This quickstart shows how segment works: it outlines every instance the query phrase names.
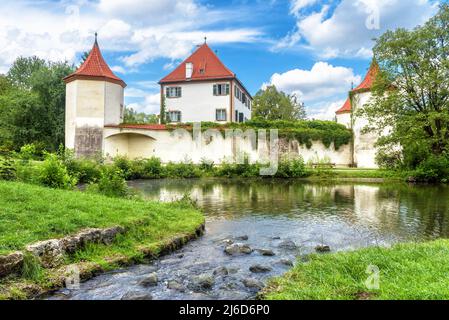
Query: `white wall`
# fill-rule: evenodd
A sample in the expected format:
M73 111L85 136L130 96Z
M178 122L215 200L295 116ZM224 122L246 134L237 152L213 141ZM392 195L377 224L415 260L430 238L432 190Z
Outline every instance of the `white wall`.
M109 82L105 82L105 121L104 121L106 125L117 125L122 123L123 117L124 95L124 89L121 85Z
M376 149L375 144L378 138L377 134L373 133L363 133L363 129L369 124L368 120L362 117L354 116L353 124L354 140L354 161L358 168L379 168L375 160L377 152L377 147ZM353 101L354 115L361 107L362 109L364 105L368 104L371 98L371 93L369 92L354 95Z
M346 112L348 113L344 113L338 114L336 115L337 123L341 124L345 126L349 129L353 128L352 127L351 118L351 112Z
M230 84L230 81L222 81L220 82L195 82L162 86L164 96L165 95L167 87L182 87L182 96L179 98L165 98L166 111L181 111L182 115L181 122L198 122L205 121L216 122L216 109L227 109L227 119L230 120L230 105L231 101L230 95L222 96L213 96L213 85L216 84L226 83Z
M233 118L235 121L235 111L236 109L239 113L243 113L245 118L248 120L251 120L251 110L237 98L235 96L235 88L233 87L233 93L234 113ZM233 86L237 85L239 87L241 91L247 95L247 99L253 100L245 93L245 91L237 82L233 81Z
M232 162L239 152L249 155L251 162L266 160L267 146L260 143L253 145L249 139L244 139L241 144L238 139L226 138L220 133L216 134L212 131L203 134L198 142L194 141L191 133L180 129L175 132L163 130L122 129L113 128L105 128L104 156L114 157L118 154L125 154L132 158L146 158L153 156L160 158L164 163L171 162L182 162L189 160L198 163L205 159L218 164L224 161ZM350 145L343 145L336 151L332 145L328 149L319 141L314 142L312 148L308 149L293 140L288 149L281 152L290 154L294 153L302 156L306 162L315 162L326 157L338 166L350 166L352 158ZM129 146L134 146L132 151Z

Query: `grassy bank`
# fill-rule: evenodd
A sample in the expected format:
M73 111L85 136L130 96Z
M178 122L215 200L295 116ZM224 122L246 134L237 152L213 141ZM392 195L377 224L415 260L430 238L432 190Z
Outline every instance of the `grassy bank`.
M337 299L352 300L363 299L396 300L408 299L415 300L438 299L449 299L449 240L439 240L426 243L399 244L391 248L370 248L357 251L324 255L312 255L308 263L300 263L291 271L282 277L273 279L263 294L263 299L274 300L318 300ZM365 283L369 276L366 272L369 265L377 266L380 271L380 285L378 290L368 290Z
M92 244L65 259L66 264L79 263L93 263L96 270L110 270L124 263L136 263L144 260L145 256L157 256L170 240L176 237L192 235L204 222L204 216L187 202L170 204L113 198L74 191L56 190L21 183L0 181L0 255L23 249L27 245L37 241L64 237L86 228L102 228L120 225L128 230L124 235L119 235L112 245ZM20 291L26 284L37 286L44 290L55 286L55 270L45 270L35 266L32 274L26 273L0 280L0 298L25 297L26 293Z
M319 169L310 169L310 178L315 179L323 178L326 179L336 179L334 180L343 179L373 179L396 180L405 181L407 174L406 172L402 172L389 170L379 169L368 169L346 168L338 168L336 169L321 170Z

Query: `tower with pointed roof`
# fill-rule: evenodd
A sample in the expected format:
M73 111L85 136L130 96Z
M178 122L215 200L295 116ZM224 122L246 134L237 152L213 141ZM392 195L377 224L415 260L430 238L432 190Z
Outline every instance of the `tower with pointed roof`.
M252 97L241 81L237 78L236 74L227 68L209 46L205 40L204 44L198 47L196 51L184 61L172 72L160 81L161 89L161 102L165 102L166 117L170 123L203 122L215 122L219 123L238 122L244 122L251 119Z
M368 120L355 114L357 110L361 109L370 102L372 96L371 91L374 81L379 71L379 66L377 62L373 60L365 77L361 84L349 92L349 96L342 107L336 112L336 118L337 122L346 126L353 131L353 164L360 168L377 168L376 159L377 149L375 146L378 136L373 133L368 133L364 132L364 128L369 124Z
M118 125L123 121L124 103L124 89L126 86L125 82L114 74L102 56L97 39L97 35L95 35L95 41L92 49L84 62L75 72L64 79L66 86L66 109L65 142L66 148L71 149L75 151L76 156L80 157L84 156L88 157L103 152L103 131L105 126L110 125Z

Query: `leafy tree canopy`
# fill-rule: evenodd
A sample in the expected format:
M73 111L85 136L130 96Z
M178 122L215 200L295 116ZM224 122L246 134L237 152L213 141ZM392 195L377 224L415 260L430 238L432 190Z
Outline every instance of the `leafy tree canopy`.
M281 91L278 91L274 85L270 85L264 90L259 91L254 98L253 105L253 113L252 115L254 119L267 120L285 120L289 121L296 120L305 119L306 116L304 104L300 103L296 95L288 95Z
M384 156L407 167L414 168L432 157L447 157L449 150L449 6L445 4L440 7L439 13L425 24L412 30L400 29L387 32L378 39L374 49L374 55L380 70L373 87L373 97L369 105L355 115L368 117L371 125L366 129L379 132L390 132L387 136L380 139L378 143Z
M159 120L156 114L148 114L141 112L140 113L134 110L133 108L125 107L124 116L124 123L127 124L155 124L159 123Z
M5 78L0 77L0 111L2 115L0 119L0 144L18 150L21 146L31 143L38 143L48 150L55 151L64 140L65 104L65 86L63 78L73 72L73 67L66 62L53 63L34 57L26 58L20 57L13 64Z

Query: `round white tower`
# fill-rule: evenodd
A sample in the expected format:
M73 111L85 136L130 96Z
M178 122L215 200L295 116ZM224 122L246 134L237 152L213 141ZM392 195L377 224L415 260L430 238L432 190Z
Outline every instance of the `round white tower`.
M97 35L95 35L95 43L89 55L83 64L79 67L77 71L64 79L66 86L66 112L65 135L65 144L66 148L74 150L76 157L90 157L98 154L102 154L104 146L103 139L103 131L105 125L117 125L121 124L123 120L124 98L124 90L126 83L115 75L109 67L103 58L97 40Z

